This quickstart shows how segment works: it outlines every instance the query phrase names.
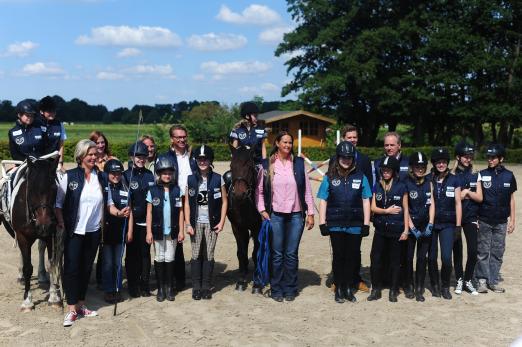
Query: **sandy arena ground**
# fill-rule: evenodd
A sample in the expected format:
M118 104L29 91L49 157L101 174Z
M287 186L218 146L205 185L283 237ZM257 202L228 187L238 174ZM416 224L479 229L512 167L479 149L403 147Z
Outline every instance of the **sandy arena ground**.
M217 243L214 282L216 287L212 301L195 301L191 299L190 279L186 280L190 287L177 295L175 302L157 303L155 297L128 300L118 305L118 315L113 317L113 307L103 301L101 292L91 285L87 300L90 308L98 310L99 317L79 319L71 328L63 328L63 312L48 307L46 301L47 292L39 288L35 276L32 280L33 296L36 306L34 312L22 313L18 309L22 301L23 287L16 282L19 250L13 248L13 242L2 226L0 232L0 254L0 345L46 345L50 346L91 345L125 346L196 345L297 345L414 346L423 345L446 346L470 345L477 346L509 346L522 332L522 261L521 255L522 225L519 213L515 233L507 237L507 247L502 272L506 294L488 293L473 297L466 293L460 296L454 295L451 301L434 298L427 291L425 303L407 299L401 294L398 304L388 302L388 290L383 291L383 299L376 302L366 302L367 293L357 293L357 303L335 304L332 291L325 286L326 275L331 269L330 241L320 235L318 227L304 233L301 243L299 279L301 293L293 303L277 303L267 297L251 295L250 290L240 293L234 289L237 271L236 245L228 222ZM369 281L369 259L372 235L363 240L362 249L364 278ZM515 171L519 185L522 184L522 166L509 166ZM516 194L517 211L522 207L522 195L519 190ZM224 163L218 163L215 171L223 173L228 165ZM36 247L33 247L33 263L36 275ZM185 255L190 255L190 243L185 241ZM316 194L319 183L314 181L312 188Z

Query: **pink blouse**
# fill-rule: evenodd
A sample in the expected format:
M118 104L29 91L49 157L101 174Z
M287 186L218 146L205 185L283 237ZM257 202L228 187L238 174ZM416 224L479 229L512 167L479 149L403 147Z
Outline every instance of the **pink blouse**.
M298 194L297 185L294 177L293 168L293 162L288 160L284 163L277 157L274 163L274 172L272 186L272 209L276 212L285 213L298 212L302 210ZM256 202L259 212L266 210L265 209L263 179L263 170L259 170L258 177L258 181L256 193ZM308 208L307 215L314 215L314 205L310 182L307 174L305 170L305 200Z

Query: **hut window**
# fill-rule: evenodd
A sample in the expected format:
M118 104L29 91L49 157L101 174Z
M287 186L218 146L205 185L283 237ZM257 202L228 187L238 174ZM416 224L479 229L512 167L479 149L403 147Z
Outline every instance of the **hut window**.
M317 136L318 134L318 122L314 120L302 120L304 121L300 121L299 125L303 135L308 135Z
M280 132L281 131L288 131L289 127L287 122L280 121L276 121L271 124L272 129L272 133L276 134Z

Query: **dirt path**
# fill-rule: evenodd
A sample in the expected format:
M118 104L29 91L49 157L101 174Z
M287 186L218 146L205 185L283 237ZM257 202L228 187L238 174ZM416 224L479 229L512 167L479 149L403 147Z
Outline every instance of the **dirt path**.
M487 346L508 346L522 333L522 258L522 222L519 214L515 233L508 237L506 254L502 271L506 294L489 293L475 298L466 293L450 301L432 298L428 293L425 303L418 303L400 296L397 304L387 302L387 290L383 294L383 299L377 302L366 302L367 293L357 293L358 303L338 305L334 302L332 292L323 284L330 269L330 249L328 240L320 236L318 226L304 234L300 250L300 277L301 295L292 303L277 303L270 299L234 290L237 264L235 243L229 223L218 239L216 251L215 283L216 291L211 301L192 301L190 288L178 294L175 302L157 303L154 297L127 300L119 305L118 316L112 317L112 306L105 305L101 292L90 286L88 300L91 307L99 311L99 317L79 319L71 328L62 328L63 314L48 307L45 301L46 293L37 287L36 278L32 281L36 306L34 312L23 314L18 311L23 295L22 286L16 283L19 250L12 247L12 240L2 227L0 231L0 253L2 257L0 264L0 345L35 345L64 346L73 344L122 346L141 345L357 345L415 346L420 345L451 346L460 345ZM367 274L372 236L364 239L362 245L363 265ZM522 166L516 166L515 171L519 184L522 184ZM522 194L517 192L517 210L522 209ZM225 172L225 164L217 163L216 172ZM32 252L36 275L36 246ZM190 254L190 244L185 242L185 254ZM317 192L318 183L314 181L313 186Z

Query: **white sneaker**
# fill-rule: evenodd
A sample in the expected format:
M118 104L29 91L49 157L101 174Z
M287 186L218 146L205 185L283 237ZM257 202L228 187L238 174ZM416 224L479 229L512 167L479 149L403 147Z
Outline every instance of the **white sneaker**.
M75 321L77 320L78 316L78 314L74 311L69 311L66 315L64 319L63 325L64 327L68 327L72 326Z
M457 281L457 283L455 289L455 294L460 295L462 293L463 285L463 279L461 278L460 277Z
M471 280L465 282L465 290L472 295L477 295L479 294L476 289L475 289Z
M477 293L488 293L488 289L487 287L486 280L484 279L479 279L478 287L477 291L479 292Z
M92 311L88 309L85 305L82 305L78 311L78 313L80 316L87 317L94 317L98 315L97 312L98 311Z

